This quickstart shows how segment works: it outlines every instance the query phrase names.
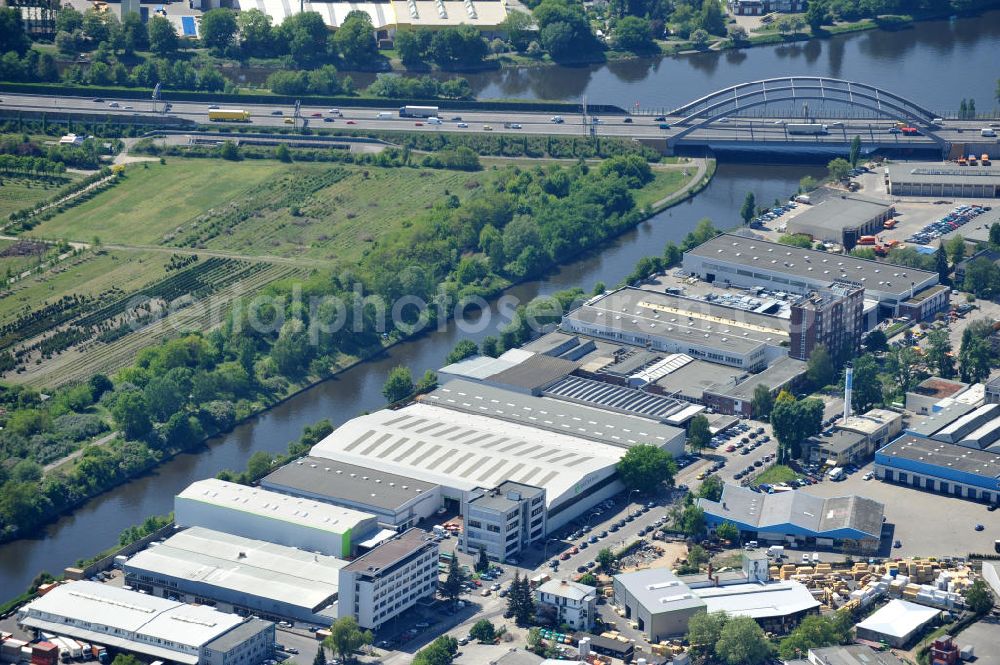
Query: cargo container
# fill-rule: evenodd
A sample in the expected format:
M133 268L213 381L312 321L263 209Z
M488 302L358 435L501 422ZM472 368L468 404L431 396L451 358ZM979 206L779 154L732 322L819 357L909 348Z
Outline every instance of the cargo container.
M439 116L439 107L435 106L413 106L407 105L399 108L399 117L427 118Z
M0 662L9 663L18 663L21 659L21 649L27 645L27 642L15 638L11 638L0 644Z
M59 661L59 650L52 642L43 641L32 645L31 665L57 665Z
M877 244L878 240L876 236L869 235L865 235L860 237L857 242L858 245L873 245Z
M784 125L788 134L809 135L817 135L826 134L828 130L828 126L823 124L815 123L791 123Z

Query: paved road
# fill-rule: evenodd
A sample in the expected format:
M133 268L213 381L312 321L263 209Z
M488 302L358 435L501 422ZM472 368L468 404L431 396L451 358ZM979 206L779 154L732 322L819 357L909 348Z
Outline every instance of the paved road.
M563 114L564 123L552 123L550 113L479 111L447 111L447 102L441 102L443 125L432 125L417 119L400 119L397 108L343 108L343 117L337 117L331 124L320 119L330 115L327 107L303 106L300 114L314 126L337 127L349 124L356 129L381 129L438 132L471 132L492 131L511 134L586 135L589 128L581 114ZM830 133L825 136L787 136L781 120L732 118L695 132L690 137L701 140L728 141L733 140L782 141L841 144L857 133L866 138L915 146L930 145L930 138L919 136L911 137L888 133L892 120L830 122ZM122 115L168 115L203 123L207 121L208 105L204 102L173 101L170 113L163 114L164 103L160 102L154 111L152 100L106 99L96 103L92 98L17 94L3 94L2 107L22 110L80 112ZM622 116L606 116L594 128L597 135L650 139L672 137L682 129L675 126L680 118L667 117L670 129L660 129L660 123L649 116L630 116L631 124ZM294 110L291 106L250 104L240 104L251 112L253 125L285 127ZM939 134L953 142L978 141L983 121L949 121ZM521 125L520 129L504 126L504 122ZM379 112L393 114L388 118L378 118ZM458 127L458 116L468 127Z

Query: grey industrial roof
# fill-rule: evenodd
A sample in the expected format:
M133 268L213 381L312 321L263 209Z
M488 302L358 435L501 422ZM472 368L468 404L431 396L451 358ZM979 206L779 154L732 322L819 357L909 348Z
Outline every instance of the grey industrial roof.
M658 380L654 384L667 395L674 395L693 400L701 400L705 391L710 391L718 386L727 382L734 382L734 377L741 377L746 373L737 368L721 365L700 360L696 360Z
M825 449L840 453L846 451L852 447L866 439L866 435L853 431L839 429L811 437L807 441Z
M360 503L388 510L398 510L411 500L436 488L435 484L404 476L385 472L375 468L359 466L325 458L310 456L297 460L279 468L264 478L260 483L264 488L304 493L319 498L339 499L354 503Z
M789 219L787 228L791 231L795 228L809 226L843 230L852 229L865 224L886 212L890 206L889 202L878 202L843 194L841 197L833 197L823 200L816 204L807 207L800 213Z
M880 538L884 505L868 498L856 496L821 498L800 490L773 494L762 494L740 486L726 484L719 502L698 499L699 504L706 512L718 518L755 526L761 531L769 531L787 524L820 535L846 529L856 530L874 538Z
M958 443L966 439L976 440L1000 426L1000 404L985 404L958 418L935 433L932 438L949 443Z
M333 557L199 527L191 527L172 536L164 542L135 554L125 564L126 570L141 574L145 572L232 590L314 610L333 601L338 592L339 571L348 562Z
M757 267L810 280L830 283L841 280L861 285L869 289L893 294L901 298L909 293L912 281L918 285L928 281L934 282L938 279L936 273L809 249L801 249L754 238L748 238L731 234L722 234L705 242L687 253L709 260L720 261L748 267Z
M921 437L902 436L880 450L878 454L891 458L898 458L946 468L990 479L1000 479L1000 454L988 451L983 451Z
M384 542L374 549L356 558L349 564L342 569L345 571L367 573L374 573L388 568L424 548L429 547L438 548L437 543L429 533L421 529L411 528L399 535Z
M663 446L683 435L683 430L645 418L621 414L556 399L534 396L462 380L452 380L421 399L425 402L451 410L480 415L609 444L626 447L640 443L650 443Z
M957 184L983 184L996 185L1000 184L1000 168L977 166L964 166L936 163L895 163L888 166L890 183L934 183Z
M491 383L499 384L532 390L538 390L567 375L574 371L578 365L578 363L542 354L536 354L531 357L488 378Z
M550 397L612 410L629 413L646 418L663 419L676 414L691 405L686 402L650 393L644 391L576 376L570 376L546 388L543 394Z
M752 399L754 391L758 385L764 385L773 390L781 387L805 373L807 368L807 362L784 356L777 359L762 372L747 376L735 375L737 381L732 377L728 380L710 387L705 391L739 399Z
M865 645L858 644L854 645L812 648L808 650L813 660L807 661L816 665L905 665L906 661L902 660L889 651L876 651Z
M917 416L906 426L906 431L919 436L929 437L964 415L976 409L973 405L959 402L955 402L926 416Z
M651 615L689 609L705 608L705 602L675 575L670 570L662 568L649 569L616 575L614 579L626 588L627 592L649 611Z
M273 624L270 622L259 619L250 619L225 633L219 637L206 644L205 647L210 650L219 652L226 653Z
M518 501L507 498L510 492L517 492L522 499L529 499L542 495L545 491L541 488L512 481L506 481L469 502L475 506L503 511L511 509L518 505Z
M696 300L634 288L622 288L567 314L564 320L575 320L605 329L649 336L658 336L675 340L681 343L717 346L745 354L751 352L763 344L778 345L789 340L787 320Z

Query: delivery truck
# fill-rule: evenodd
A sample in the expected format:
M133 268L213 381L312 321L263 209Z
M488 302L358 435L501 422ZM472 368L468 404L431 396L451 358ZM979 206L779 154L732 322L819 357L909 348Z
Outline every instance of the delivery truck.
M828 133L828 126L823 124L815 123L789 123L785 125L788 134L807 135L820 135Z
M250 122L251 115L249 111L243 109L227 108L222 108L218 109L211 109L208 113L209 120L215 122Z
M404 106L399 109L399 117L425 118L436 117L439 115L439 108L436 106Z

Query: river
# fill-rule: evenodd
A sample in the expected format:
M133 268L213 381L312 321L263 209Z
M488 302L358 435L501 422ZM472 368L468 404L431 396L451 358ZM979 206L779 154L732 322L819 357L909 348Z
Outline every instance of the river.
M643 106L670 106L733 83L794 73L841 77L876 84L939 109L954 108L961 97L975 97L980 111L991 109L997 74L988 65L1000 49L1000 11L979 18L925 23L901 32L870 32L802 44L652 61L634 61L579 68L543 68L482 74L470 78L482 97L533 97L572 100L585 93L594 104L639 101ZM173 495L194 480L212 476L224 468L242 469L254 450L284 451L288 442L299 437L302 427L326 417L336 424L383 405L380 389L388 369L400 363L410 366L417 375L440 366L447 353L461 338L481 339L503 323L494 317L489 326L474 335L459 331L455 325L397 346L381 358L356 367L297 396L208 443L201 451L179 456L152 473L102 495L45 529L41 535L0 546L0 600L20 593L40 570L58 573L63 567L114 544L121 530L151 515L170 512ZM667 241L679 241L704 216L725 227L737 223L736 212L746 192L753 190L760 202L789 195L802 175L821 175L821 169L811 166L721 164L712 183L691 200L660 213L600 251L580 258L546 279L520 285L510 292L522 300L579 285L588 291L598 280L613 285L632 269L639 257L660 252Z

